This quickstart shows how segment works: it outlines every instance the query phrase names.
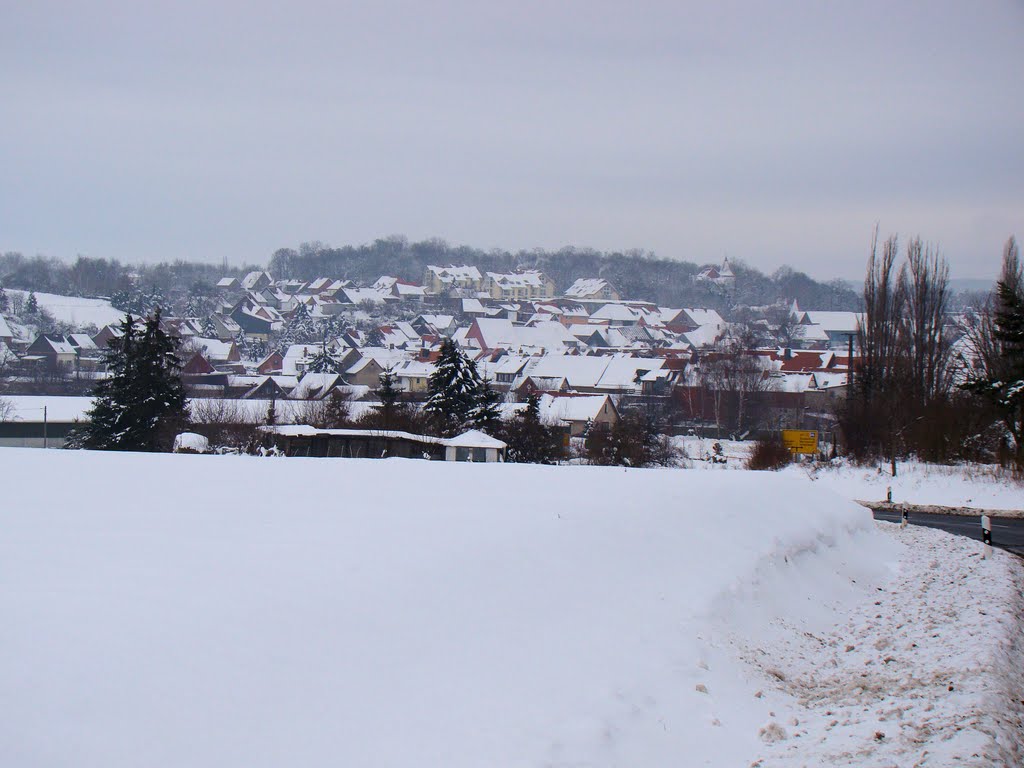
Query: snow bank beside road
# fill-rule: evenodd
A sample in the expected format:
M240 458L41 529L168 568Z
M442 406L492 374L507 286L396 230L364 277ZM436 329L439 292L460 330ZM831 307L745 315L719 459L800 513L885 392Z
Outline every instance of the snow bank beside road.
M774 620L778 634L736 640L748 659L765 671L765 698L778 709L783 736L764 747L760 768L799 766L976 766L1024 766L1024 571L1018 558L998 550L990 560L981 560L979 544L947 533L912 526L902 531L895 523L877 523L888 535L906 545L898 575L825 634L802 631L790 623Z
M851 464L809 469L803 465L787 468L787 473L809 476L815 483L845 498L856 500L879 501L886 499L887 489L892 487L893 501L922 505L962 506L986 509L1024 510L1024 484L1012 480L997 468L983 465L934 465L910 461L899 463L897 477L892 477L888 468L859 467Z

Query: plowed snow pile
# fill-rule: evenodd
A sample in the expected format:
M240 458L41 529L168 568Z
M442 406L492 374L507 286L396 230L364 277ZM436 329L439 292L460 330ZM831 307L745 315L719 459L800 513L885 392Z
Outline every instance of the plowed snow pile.
M1019 755L1020 680L1004 672L1019 655L1020 574L1005 555L981 562L974 544L927 531L881 532L865 510L798 477L762 474L381 461L125 455L0 449L5 488L0 511L0 765L149 766L615 766L876 765L1014 764Z

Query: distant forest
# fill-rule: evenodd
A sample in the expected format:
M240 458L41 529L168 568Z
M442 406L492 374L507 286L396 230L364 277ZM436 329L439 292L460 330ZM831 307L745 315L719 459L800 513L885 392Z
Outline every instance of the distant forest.
M554 280L560 292L566 290L576 278L601 277L614 284L624 299L653 301L663 306L696 306L728 310L735 306L763 306L782 300L797 300L801 307L829 310L857 310L862 298L840 280L822 284L801 273L785 267L768 276L738 260L730 262L737 279L735 291L727 292L716 286L692 281L703 265L665 259L644 251L606 252L569 246L553 252L539 249L524 251L485 250L451 245L440 239L412 242L397 235L363 245L332 248L320 243L305 243L296 249L280 249L271 257L268 268L272 275L311 279L321 276L343 278L366 284L385 274L420 284L427 265L472 264L482 271L509 272L518 268L539 269Z
M795 299L803 309L854 310L861 308L861 296L842 281L818 282L804 274L785 267L768 276L736 259L730 262L737 279L734 291L693 280L703 265L665 259L644 251L602 252L587 248L566 247L556 251L538 250L512 252L451 245L439 239L411 242L397 235L362 245L333 248L318 242L277 250L266 265L225 266L216 264L182 261L154 264L125 264L115 260L79 256L73 263L46 256L28 257L11 251L0 255L0 286L76 296L110 296L140 290L173 298L184 296L214 296L216 281L225 276L239 276L251 270L265 268L276 278L313 279L317 277L343 278L368 286L383 274L420 284L427 265L469 264L484 271L507 272L520 268L539 269L551 277L562 292L580 277L602 277L611 282L625 299L653 301L663 306L695 306L715 308L727 313L736 306L762 306Z

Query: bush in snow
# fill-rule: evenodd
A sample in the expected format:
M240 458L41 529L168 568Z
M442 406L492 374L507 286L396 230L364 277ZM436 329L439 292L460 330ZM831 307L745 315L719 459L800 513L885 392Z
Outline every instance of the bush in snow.
M747 468L753 470L778 470L789 464L792 458L789 450L777 436L758 440L754 445L746 464Z

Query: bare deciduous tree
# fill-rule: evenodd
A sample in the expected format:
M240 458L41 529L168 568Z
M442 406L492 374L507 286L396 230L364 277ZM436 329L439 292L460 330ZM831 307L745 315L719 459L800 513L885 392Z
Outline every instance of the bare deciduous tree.
M14 407L10 400L6 398L0 397L0 423L8 421L13 417Z
M905 301L905 322L902 327L905 334L909 363L910 393L917 408L925 408L937 398L947 395L951 387L950 370L950 339L947 330L947 319L949 299L949 266L931 246L924 245L919 237L907 243L907 259L900 271L898 291Z

